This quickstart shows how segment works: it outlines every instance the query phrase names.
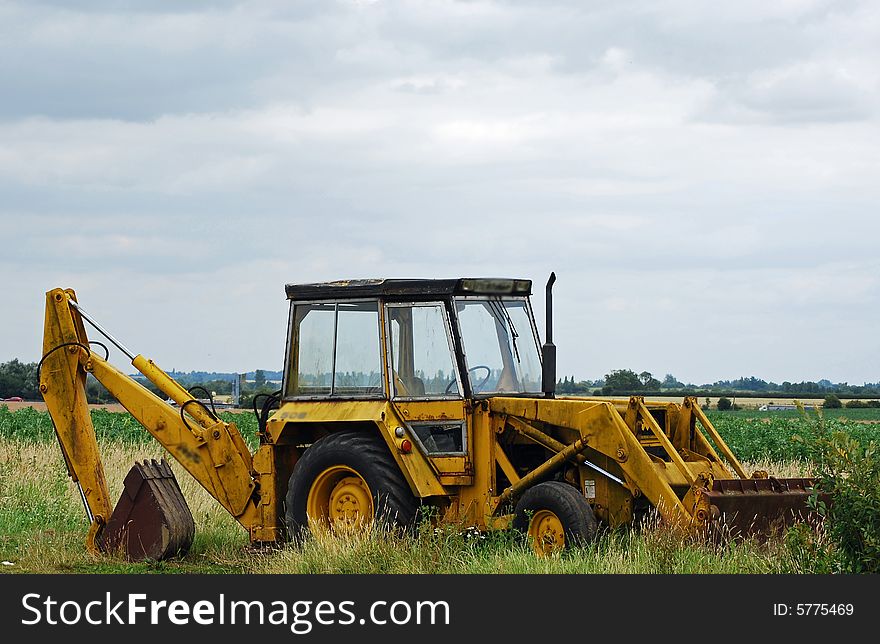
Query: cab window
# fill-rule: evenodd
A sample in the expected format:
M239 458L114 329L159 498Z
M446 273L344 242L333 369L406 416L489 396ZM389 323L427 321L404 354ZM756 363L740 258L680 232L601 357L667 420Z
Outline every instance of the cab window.
M360 302L314 303L295 303L291 315L292 339L287 373L286 396L310 397L319 396L362 397L376 397L384 394L380 353L378 303L374 301Z
M387 309L390 343L390 356L393 393L395 397L410 398L449 398L461 396L452 350L445 309L442 304L436 303L420 304L389 304Z

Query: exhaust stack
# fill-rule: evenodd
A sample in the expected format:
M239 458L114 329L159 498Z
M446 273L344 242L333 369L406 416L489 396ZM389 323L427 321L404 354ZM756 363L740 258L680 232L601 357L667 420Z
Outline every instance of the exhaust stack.
M546 398L554 398L557 378L556 373L556 348L552 340L552 287L556 280L555 272L551 272L551 274L546 285L546 301L545 305L546 321L545 331L546 333L546 340L542 347L542 390Z

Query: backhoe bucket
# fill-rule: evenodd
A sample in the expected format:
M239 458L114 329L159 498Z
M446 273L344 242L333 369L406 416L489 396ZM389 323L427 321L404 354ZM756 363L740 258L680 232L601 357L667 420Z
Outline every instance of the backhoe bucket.
M160 560L186 555L192 543L195 531L194 520L174 475L168 463L163 459L135 463L124 480L124 488L119 501L97 541L101 551L122 553L129 561Z
M780 479L771 477L764 478L714 480L711 490L705 490L703 494L710 508L710 516L734 536L765 536L780 532L796 522L817 522L820 516L806 504L813 491L814 480L806 478L794 478Z

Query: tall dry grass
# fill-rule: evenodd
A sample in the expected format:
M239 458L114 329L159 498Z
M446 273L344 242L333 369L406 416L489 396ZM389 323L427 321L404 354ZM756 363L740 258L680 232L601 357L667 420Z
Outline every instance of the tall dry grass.
M16 572L49 572L127 566L111 557L95 557L86 552L84 545L88 522L76 485L69 480L59 448L51 443L0 439L0 560L12 561ZM202 487L176 463L171 463L196 522L197 536L189 559L196 568L205 561L212 568L238 568L244 557L243 548L248 544L245 533ZM122 481L135 460L164 456L161 449L110 441L100 445L111 499L117 500L122 491Z

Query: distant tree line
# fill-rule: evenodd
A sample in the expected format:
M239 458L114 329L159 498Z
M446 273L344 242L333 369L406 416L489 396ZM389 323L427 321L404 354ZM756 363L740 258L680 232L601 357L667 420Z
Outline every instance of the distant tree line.
M866 383L862 385L851 385L847 383L833 383L828 380L777 383L752 376L703 384L683 383L668 373L661 382L646 370L640 373L627 369L613 370L600 380L586 380L576 381L574 377L565 377L557 381L557 393L604 395L624 395L641 394L645 395L678 394L719 396L727 394L745 397L754 396L763 397L771 395L783 398L798 396L822 397L833 394L839 397L863 397L880 395L880 383Z
M0 363L0 399L19 397L28 401L41 401L42 397L39 391L38 374L38 362L25 363L13 358L10 362ZM213 395L228 395L232 393L233 383L239 376L234 373L202 372L182 372L172 371L168 374L186 388L202 387ZM261 393L271 393L279 388L277 383L281 378L281 371L256 370L245 374L247 379L241 393L241 406L249 405L254 395ZM88 403L99 404L115 402L115 398L90 374L85 382ZM141 375L132 375L134 379L163 400L166 396L154 385ZM197 397L204 397L204 392L198 392Z
M849 400L845 402L841 400L839 396L835 394L829 394L824 397L823 407L832 409L847 408L855 409L874 408L880 408L880 400L858 400L860 399Z
M200 385L204 386L204 383L215 382L219 383L223 381L227 385L217 385L231 390L232 382L239 377L239 373L221 372L191 371L187 372L177 371L173 370L167 372L171 377L184 386L196 385ZM282 378L282 371L257 370L243 373L247 381L255 381L260 386L270 381L280 381ZM217 393L221 393L218 389Z
M571 375L558 380L557 392L563 394L620 395L673 395L758 397L777 396L781 398L801 396L818 397L834 396L839 399L880 396L880 383L866 383L862 385L851 385L847 383L833 383L828 380L777 383L763 380L753 376L704 384L683 383L669 373L661 381L647 371L637 372L627 369L617 369L596 380L577 380ZM0 364L0 398L20 397L26 400L41 401L37 378L37 363L24 363L14 359ZM171 370L168 374L186 388L200 386L217 395L230 395L238 374L200 371L180 372ZM280 371L255 370L246 374L247 381L242 391L242 406L247 405L254 396L260 393L271 393L277 389L282 376ZM112 402L113 398L101 384L89 375L87 382L88 402L97 403ZM165 397L158 389L143 377L134 377L157 395Z
M0 364L0 399L18 397L28 401L41 401L42 397L39 391L38 372L38 362L23 363L16 359ZM93 376L89 375L86 382L87 398L90 403L101 403L110 402L114 400L109 393Z

